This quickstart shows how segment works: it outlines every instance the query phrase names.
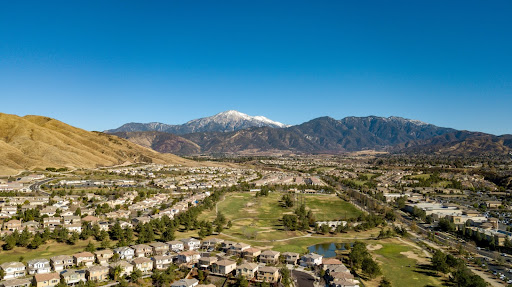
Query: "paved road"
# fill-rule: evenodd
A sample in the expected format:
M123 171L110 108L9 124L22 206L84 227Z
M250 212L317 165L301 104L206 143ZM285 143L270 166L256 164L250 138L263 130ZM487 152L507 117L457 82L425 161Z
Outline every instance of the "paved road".
M313 276L307 273L295 270L292 270L292 276L296 283L296 286L299 287L314 287L314 284L315 280Z

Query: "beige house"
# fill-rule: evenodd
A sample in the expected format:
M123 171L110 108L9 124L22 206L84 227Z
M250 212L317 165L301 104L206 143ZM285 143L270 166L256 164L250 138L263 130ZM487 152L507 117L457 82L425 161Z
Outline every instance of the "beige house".
M122 260L121 261L115 262L110 264L109 268L112 270L119 266L121 269L119 276L127 276L131 275L134 269L133 265L132 265L126 261Z
M33 286L38 287L52 287L57 285L60 281L60 274L56 272L54 273L40 274L36 274L33 278Z
M151 257L153 253L153 250L151 246L144 244L137 244L139 245L134 245L130 246L134 251L135 257Z
M218 260L218 258L214 256L209 256L211 257L200 257L198 263L199 268L202 269L209 269L212 264L217 262Z
M13 231L18 230L19 232L22 228L22 224L21 220L14 220L14 219L9 221L5 223L4 224L4 230Z
M259 268L257 274L257 280L260 281L264 282L273 283L277 282L279 279L279 269L275 267L271 267L265 266Z
M290 264L294 265L297 264L298 260L299 260L300 256L298 253L290 252L285 252L281 255L286 264Z
M58 272L76 265L73 257L68 255L58 255L60 256L55 256L50 258L50 262L52 267L54 271Z
M152 271L153 267L153 262L151 259L144 257L137 257L139 258L135 258L132 262L132 265L143 273L148 273Z
M94 252L96 258L96 262L101 265L106 266L108 265L109 260L113 257L114 253L113 251L109 249L104 249L106 250L101 250Z
M261 250L257 248L252 247L243 251L243 257L247 260L251 261L255 261L261 253Z
M262 252L259 257L259 261L262 263L269 264L274 264L278 263L280 254L280 252L270 250L266 250Z
M2 279L11 279L25 276L26 274L26 267L23 263L19 262L7 262L1 264L0 267L4 272L4 278Z
M235 261L227 260L223 260L216 262L211 265L211 272L216 274L227 275L231 273L232 271L236 269L236 263Z
M93 265L95 260L95 257L93 253L89 252L80 252L82 253L77 253L73 255L74 261L75 261L75 265L80 266L80 265L84 265L89 267Z
M29 287L31 284L31 280L27 279L12 279L10 280L1 281L0 283L0 286L5 287Z
M236 274L237 276L241 276L246 278L249 280L253 279L255 276L255 275L259 268L259 265L256 263L246 263L239 265L236 269Z
M86 272L86 276L87 280L99 282L105 281L109 279L109 267L107 266L93 266L88 268Z
M156 242L149 244L151 246L153 255L157 256L166 255L169 250L169 245L165 243L159 242Z
M153 263L154 268L160 270L167 269L169 265L173 264L174 256L170 255L157 255L152 257Z

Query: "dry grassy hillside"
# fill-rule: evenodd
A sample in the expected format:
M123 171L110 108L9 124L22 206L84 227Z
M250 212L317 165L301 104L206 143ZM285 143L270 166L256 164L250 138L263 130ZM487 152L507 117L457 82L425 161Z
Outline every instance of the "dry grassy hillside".
M118 137L97 132L91 132L76 128L51 118L36 116L28 116L22 117L0 113L0 174L14 174L21 170L38 168L55 167L71 167L90 168L128 163L144 162L188 164L192 162L170 154L162 154L140 146Z

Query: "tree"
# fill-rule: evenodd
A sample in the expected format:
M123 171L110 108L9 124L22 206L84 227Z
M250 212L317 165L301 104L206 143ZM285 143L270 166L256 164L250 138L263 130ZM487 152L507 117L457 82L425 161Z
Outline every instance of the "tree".
M232 226L232 222L230 219L227 224L227 228L230 229Z
M292 284L291 276L290 274L290 270L285 267L284 267L280 269L281 279L281 283L286 287L291 286Z
M136 268L135 269L132 273L130 277L131 281L131 282L136 283L141 277L142 279L143 274L142 274L141 270L140 270Z
M360 241L356 241L353 245L353 246L349 254L349 259L353 267L358 268L360 268L365 258L369 257L369 255L368 251L366 247L366 244Z
M379 265L369 256L362 261L361 267L364 273L371 279L372 279L381 274L381 271Z
M16 245L16 238L15 238L12 233L11 235L6 236L4 240L5 242L3 246L3 249L6 250L12 250Z
M85 251L91 252L91 253L97 250L96 249L96 248L94 244L90 241L89 240L87 247L86 245Z
M5 275L6 275L4 270L2 269L0 269L0 280L4 279Z
M380 282L379 287L392 287L391 282L385 277L383 277Z
M33 238L31 242L29 243L28 248L32 249L36 249L41 245L43 244L43 240L40 234L38 233L36 233Z
M446 255L441 251L440 250L436 250L432 258L432 265L435 270L445 273L448 271L449 267L446 261L447 259Z
M287 230L294 231L297 229L298 220L296 215L289 214L285 214L282 219L283 225Z

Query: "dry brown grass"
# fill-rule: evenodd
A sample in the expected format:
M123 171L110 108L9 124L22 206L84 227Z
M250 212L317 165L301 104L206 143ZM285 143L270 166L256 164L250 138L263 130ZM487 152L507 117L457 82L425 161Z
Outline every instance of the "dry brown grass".
M161 154L149 149L140 146L115 136L97 132L91 132L76 128L51 118L36 116L28 116L22 117L0 113L0 174L11 175L21 170L51 167L68 167L91 168L129 163L147 162L160 163L177 163L191 166L192 162L170 154Z

